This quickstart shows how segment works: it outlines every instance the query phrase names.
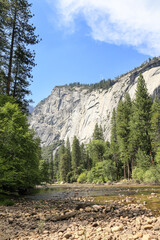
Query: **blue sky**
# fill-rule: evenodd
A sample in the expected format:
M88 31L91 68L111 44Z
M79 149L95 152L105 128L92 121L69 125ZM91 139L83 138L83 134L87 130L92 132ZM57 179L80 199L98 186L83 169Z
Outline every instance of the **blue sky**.
M86 83L93 83L98 82L102 79L114 78L121 74L129 71L138 66L150 57L156 56L160 56L160 25L159 21L160 4L159 0L105 0L29 0L33 3L32 12L36 16L31 20L36 27L36 32L43 39L38 45L34 46L36 53L36 61L37 65L33 71L33 82L30 87L32 94L31 98L33 99L35 105L50 94L53 88L58 85L63 85L75 82Z

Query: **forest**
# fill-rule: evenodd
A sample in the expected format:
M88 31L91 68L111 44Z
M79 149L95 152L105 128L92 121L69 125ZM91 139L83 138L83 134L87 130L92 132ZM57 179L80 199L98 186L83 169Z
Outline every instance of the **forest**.
M135 99L131 101L130 97L127 93L113 112L111 124L112 125L110 142L104 140L105 138L102 127L96 124L93 136L89 143L85 145L78 140L75 135L72 143L61 141L53 145L49 146L41 152L40 141L29 127L28 120L28 107L31 101L27 98L30 94L29 86L32 80L32 70L35 65L35 53L31 48L41 40L35 33L36 29L31 22L33 16L31 12L31 4L26 0L0 0L0 108L0 191L15 191L22 192L42 182L49 182L53 183L58 182L92 182L96 183L118 181L122 179L133 179L140 182L151 182L155 183L160 181L160 100L156 97L153 102L149 95L142 75L139 76ZM110 80L103 80L96 84L86 85L90 90L99 89L107 89L113 85L116 81ZM79 82L68 86L70 87L79 86ZM53 157L53 149L58 149L56 152Z
M80 143L75 135L72 144L70 144L69 139L61 144L53 157L51 146L50 153L45 159L40 162L40 170L43 177L43 181L60 182L90 182L99 183L117 181L124 179L130 180L131 179L140 182L156 183L160 181L160 101L158 97L152 100L148 93L143 75L140 73L137 84L135 99L132 101L128 93L126 93L123 99L119 103L117 109L113 109L111 124L111 137L110 141L104 141L104 136L102 127L96 124L94 129L93 136L89 143L85 145ZM46 148L42 151L45 152Z

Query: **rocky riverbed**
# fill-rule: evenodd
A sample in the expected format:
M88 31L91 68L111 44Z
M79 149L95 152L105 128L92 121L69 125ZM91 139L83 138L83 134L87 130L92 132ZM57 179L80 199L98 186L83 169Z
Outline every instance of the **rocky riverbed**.
M125 198L112 201L108 201L96 204L93 199L84 198L84 197L58 201L56 200L27 200L25 199L17 201L14 206L0 206L0 240L45 240L64 240L68 239L73 240L87 240L91 239L98 240L114 240L118 239L125 240L131 239L154 240L160 240L160 216L155 214L153 211L146 208L144 203L135 203L134 199L126 196ZM158 197L154 194L151 194L151 198Z

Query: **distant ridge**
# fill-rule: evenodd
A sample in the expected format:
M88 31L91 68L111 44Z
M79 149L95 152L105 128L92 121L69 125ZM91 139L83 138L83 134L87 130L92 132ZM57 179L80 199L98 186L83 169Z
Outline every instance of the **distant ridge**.
M88 143L92 136L95 125L97 123L101 125L104 131L105 140L110 140L110 134L111 126L110 124L113 108L116 108L119 102L124 96L127 91L133 100L135 93L137 81L140 71L143 75L150 95L154 98L155 95L160 95L160 58L154 58L147 61L140 66L127 73L120 76L113 80L111 80L107 87L107 81L103 79L100 83L87 85L76 83L69 85L55 87L47 98L41 101L34 109L30 118L30 127L34 129L42 142L42 146L48 146L59 140L66 140L68 137L71 143L75 134L81 142Z

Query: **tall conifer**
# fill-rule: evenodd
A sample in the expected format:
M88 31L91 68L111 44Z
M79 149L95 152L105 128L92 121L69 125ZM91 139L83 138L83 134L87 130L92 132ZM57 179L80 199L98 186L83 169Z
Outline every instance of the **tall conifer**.
M143 77L141 73L140 75L137 84L136 96L135 99L133 103L133 110L132 117L130 123L130 152L134 160L139 149L147 154L151 154L151 141L149 132L150 132L151 109L152 102L151 98L148 93L144 78Z
M130 134L129 126L131 110L131 101L130 97L128 93L126 93L124 101L121 100L118 106L117 111L117 116L116 120L117 124L117 138L119 147L120 155L122 161L124 165L124 177L126 177L126 172L129 172L128 173L128 178L132 177L131 176L131 166L129 150L128 145L129 147L129 132ZM126 170L127 167L127 171Z
M72 147L72 167L74 174L78 176L79 172L79 168L81 161L81 152L80 145L79 141L75 135L73 140Z
M35 65L34 61L35 53L28 48L29 45L33 45L39 42L38 36L36 36L35 31L35 27L30 22L33 16L30 9L32 4L29 3L28 0L0 0L0 5L3 7L3 11L0 15L1 20L5 18L3 12L6 12L5 22L3 21L0 25L0 34L1 45L3 44L0 54L1 58L1 70L3 70L5 74L6 78L5 77L6 93L8 95L12 95L16 98L18 103L26 108L27 102L28 101L24 99L26 95L30 94L28 87L32 78L31 71ZM4 43L5 41L5 47Z
M111 124L111 138L110 143L111 141L110 149L112 156L113 161L115 162L116 170L117 180L118 180L120 176L119 169L120 171L119 164L120 163L119 160L120 158L119 153L119 149L117 135L117 123L116 118L117 116L115 108L114 108L112 113Z
M152 106L151 117L151 137L152 147L154 154L155 156L155 154L157 151L157 150L160 146L160 99L159 99L156 97L154 101Z

